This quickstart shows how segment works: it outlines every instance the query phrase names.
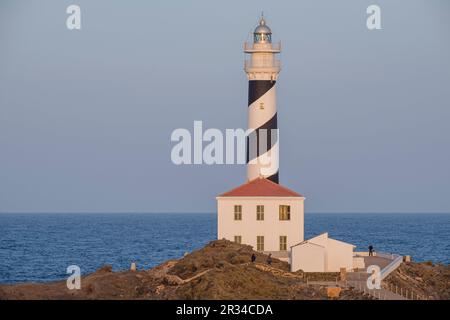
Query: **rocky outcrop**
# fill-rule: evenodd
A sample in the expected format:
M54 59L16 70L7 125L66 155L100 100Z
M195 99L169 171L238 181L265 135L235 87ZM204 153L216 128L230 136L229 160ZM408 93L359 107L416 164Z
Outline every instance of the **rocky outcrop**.
M226 240L220 240L211 242L203 248L186 255L178 260L171 260L149 270L143 270L119 272L112 272L111 266L105 266L93 273L82 277L81 290L68 290L65 281L35 284L31 283L14 285L0 285L0 299L153 299L157 300L174 299L306 299L310 300L325 299L341 299L354 300L371 298L355 290L344 288L329 290L328 286L308 283L307 278L315 278L319 275L300 272L290 273L288 263L273 258L270 266L266 264L267 257L263 254L253 251L250 246L237 244ZM321 274L321 278L336 279L336 274ZM256 254L256 263L251 263L251 254ZM410 277L423 277L424 275L415 274Z
M384 285L393 290L402 291L403 294L408 293L408 298L416 298L430 300L450 300L450 269L449 265L435 264L429 261L420 263L409 262L403 263L392 273L384 280Z

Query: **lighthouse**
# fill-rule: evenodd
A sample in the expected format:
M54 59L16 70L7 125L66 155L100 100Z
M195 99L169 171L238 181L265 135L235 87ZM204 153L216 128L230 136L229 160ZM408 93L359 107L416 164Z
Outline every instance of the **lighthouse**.
M272 32L262 15L258 24L253 33L253 38L251 43L244 43L244 51L247 55L244 65L244 69L247 75L248 81L248 127L251 131L247 139L247 180L250 181L260 177L266 178L276 183L279 183L279 138L277 122L276 91L276 82L280 69L280 61L275 56L281 52L281 43L272 44Z
M290 263L291 271L302 270L306 272L339 272L344 268L348 271L358 268L364 268L364 263L360 258L354 259L354 245L333 239L326 232L304 242L304 196L286 187L279 183L278 134L275 84L280 70L280 62L275 55L281 52L281 45L272 43L272 33L262 15L254 31L252 43L244 43L244 52L250 56L245 61L244 68L249 81L248 104L248 117L249 137L247 141L247 182L217 196L217 239L227 239L237 243L251 245L253 249Z
M247 181L243 184L217 196L218 230L217 234L219 239L226 239L239 243L251 245L255 250L267 253L271 253L274 257L288 261L291 246L304 241L304 196L279 184L278 135L276 99L275 85L280 69L280 63L276 56L281 50L281 45L272 43L272 33L262 15L258 24L254 30L252 42L244 44L244 51L247 55L244 66L249 82L248 88L248 121L249 133L247 141Z

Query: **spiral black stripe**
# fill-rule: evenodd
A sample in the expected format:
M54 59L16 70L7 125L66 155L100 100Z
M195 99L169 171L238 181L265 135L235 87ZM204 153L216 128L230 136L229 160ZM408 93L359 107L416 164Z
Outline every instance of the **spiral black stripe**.
M247 164L251 160L256 159L260 155L264 153L269 151L276 143L278 138L276 135L273 138L271 129L277 129L277 113L271 119L262 125L258 128L252 131L247 138ZM253 149L249 148L250 141L250 137L256 134L256 139L252 139L256 142L256 154L250 155L250 151L253 151ZM267 145L264 151L260 153L260 140L263 136L263 134L267 134L266 141ZM265 130L267 131L260 131Z
M276 143L278 139L277 134L272 135L272 129L277 129L277 113L271 119L258 128L252 131L247 138L247 164L251 160L255 160L259 156L267 152L269 152ZM265 150L260 150L260 139L262 139L263 135L268 135L265 137L267 144ZM250 143L250 135L256 135L256 137L252 137L252 142L255 141L256 143L256 150L249 147ZM278 172L267 178L274 182L278 183ZM252 151L252 154L249 153ZM253 152L256 151L256 154ZM260 131L265 130L267 131Z
M268 91L275 85L276 81L268 80L251 80L250 79L249 84L248 106L249 106L254 102L257 100Z
M278 137L276 133L272 134L272 129L277 129L277 112L272 117L259 127L252 131L247 138L247 163L270 151L275 144L277 143ZM276 81L268 80L249 80L249 87L248 104L249 108L251 105L265 94L275 85ZM279 183L279 174L277 169L277 172L267 178L276 183ZM264 150L260 150L260 139L265 138L267 144ZM250 148L250 141L256 143L256 148Z

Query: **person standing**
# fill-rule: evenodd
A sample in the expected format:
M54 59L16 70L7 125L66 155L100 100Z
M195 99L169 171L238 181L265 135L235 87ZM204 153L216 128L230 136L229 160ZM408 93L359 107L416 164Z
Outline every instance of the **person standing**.
M373 256L373 246L371 245L370 244L368 248L369 250L369 256Z
M272 256L271 258L272 254L269 254L268 258L267 259L267 264L270 265L272 264Z

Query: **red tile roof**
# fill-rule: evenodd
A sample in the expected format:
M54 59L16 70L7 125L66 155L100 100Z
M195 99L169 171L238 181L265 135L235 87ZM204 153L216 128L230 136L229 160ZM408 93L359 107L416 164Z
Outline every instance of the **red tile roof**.
M262 197L266 196L269 197L303 197L302 195L267 179L263 178L257 178L220 195L218 197Z

